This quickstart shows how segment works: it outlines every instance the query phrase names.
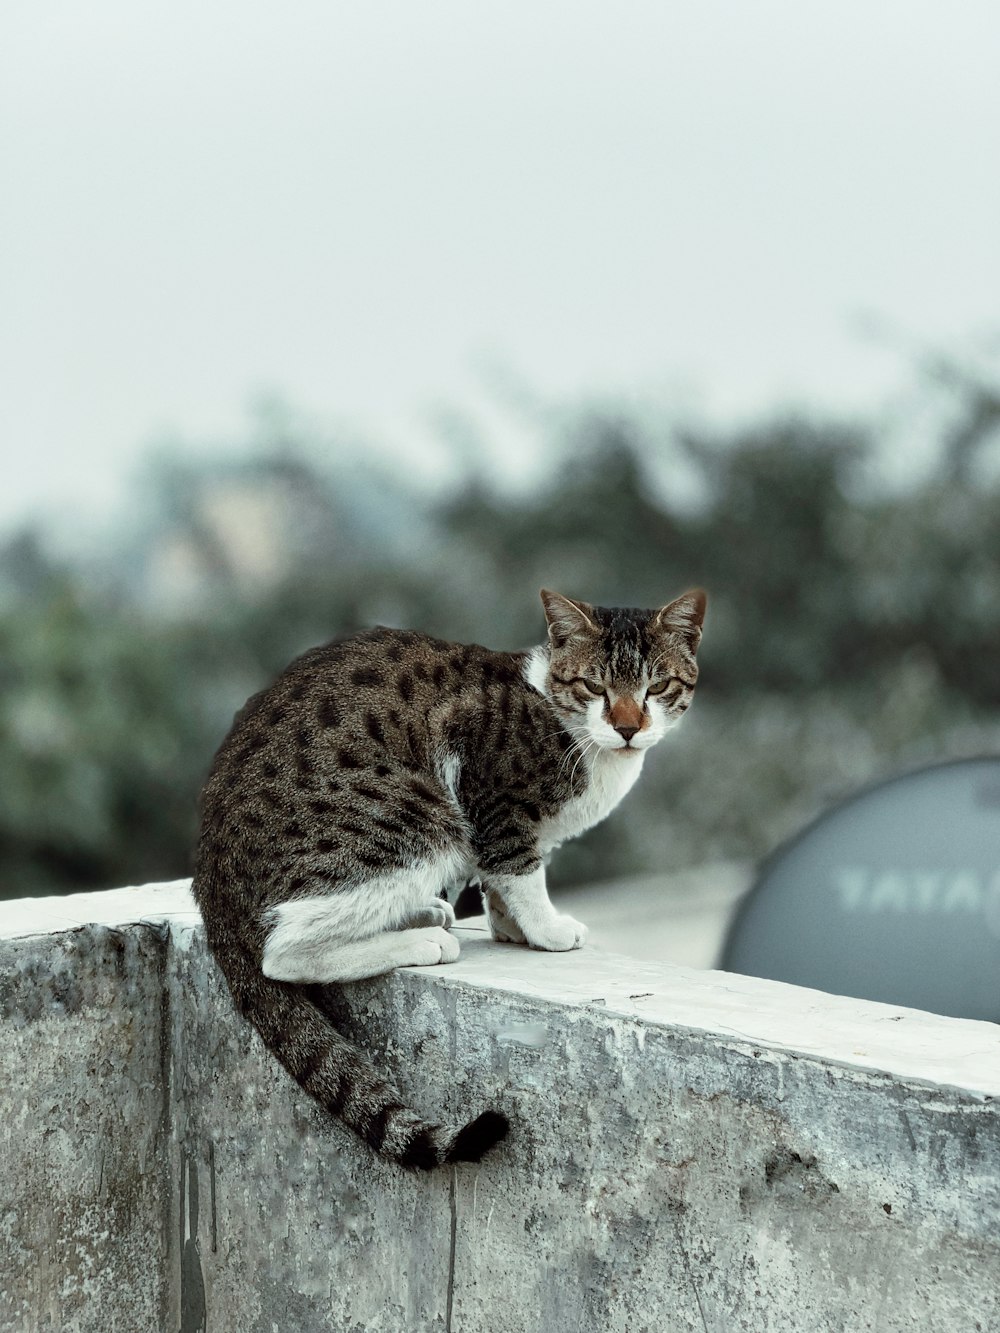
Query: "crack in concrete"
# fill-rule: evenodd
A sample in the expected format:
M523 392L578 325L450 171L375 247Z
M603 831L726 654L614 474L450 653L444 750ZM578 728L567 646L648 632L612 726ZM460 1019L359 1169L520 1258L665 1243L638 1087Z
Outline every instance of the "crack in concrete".
M901 1120L906 1132L910 1145L912 1151L917 1152L917 1145L914 1133L908 1116L906 1110L901 1108L899 1112Z
M449 1202L451 1215L446 1307L445 1322L445 1333L452 1333L452 1322L454 1293L455 1259L457 1231L457 1205L456 1192L457 1168L453 1166L450 1173L449 1192Z
M705 1333L710 1333L696 1284L694 1278L685 1244L681 1233L679 1221L676 1215L671 1214L671 1218L690 1287L693 1294Z
M207 1325L206 1294L198 1238L199 1202L199 1186L197 1164L193 1156L189 1157L182 1144L180 1148L180 1228L181 1250L181 1333L206 1333Z

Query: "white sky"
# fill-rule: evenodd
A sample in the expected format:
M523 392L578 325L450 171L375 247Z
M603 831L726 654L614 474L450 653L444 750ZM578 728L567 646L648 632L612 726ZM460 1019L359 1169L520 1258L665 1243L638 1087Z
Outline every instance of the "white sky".
M252 395L273 389L322 422L352 421L423 465L434 458L426 419L433 404L481 401L475 368L486 359L510 366L545 397L623 391L728 415L791 400L852 407L873 403L901 379L900 360L856 336L857 315L872 311L916 338L946 346L997 324L1000 265L1000 9L993 0L674 2L670 0L509 0L501 6L466 0L170 0L5 0L0 16L0 525L43 507L101 507L149 440L174 432L194 440L245 437Z

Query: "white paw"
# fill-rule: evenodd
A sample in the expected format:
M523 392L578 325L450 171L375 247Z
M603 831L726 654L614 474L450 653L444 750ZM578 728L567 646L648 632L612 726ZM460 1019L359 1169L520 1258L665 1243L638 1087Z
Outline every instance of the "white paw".
M578 948L585 942L588 932L587 926L566 914L554 914L551 918L531 927L527 932L527 942L532 948L549 951L566 951Z
M403 965L431 966L456 961L460 953L459 941L447 930L439 926L429 926L405 932L405 942Z
M433 899L427 906L415 914L407 923L407 927L426 927L435 926L448 929L455 924L455 912L450 903L444 899Z

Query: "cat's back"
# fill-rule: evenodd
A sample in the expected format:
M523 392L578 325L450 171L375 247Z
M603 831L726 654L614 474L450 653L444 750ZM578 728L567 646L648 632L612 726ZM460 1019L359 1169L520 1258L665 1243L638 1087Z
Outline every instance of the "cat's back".
M290 664L269 688L252 697L237 715L217 754L207 790L264 789L275 783L309 787L319 769L368 770L383 779L396 768L426 768L450 719L525 709L525 696L534 693L523 679L523 655L442 640L416 631L377 627L308 651Z

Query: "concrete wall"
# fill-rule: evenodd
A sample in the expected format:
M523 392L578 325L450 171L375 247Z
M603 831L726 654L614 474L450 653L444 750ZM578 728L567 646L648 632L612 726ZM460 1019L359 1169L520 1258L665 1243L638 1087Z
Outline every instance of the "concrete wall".
M482 929L465 928L460 962L345 987L345 1020L425 1112L458 1118L495 1104L512 1118L511 1139L483 1163L415 1177L382 1164L312 1105L233 1016L182 886L0 906L0 1096L0 1329L193 1333L380 1333L592 1333L873 1330L998 1330L1000 1320L1000 1028L860 1002L746 978L640 963L591 951L551 956L493 944Z
M147 925L117 930L97 927L0 943L0 1328L5 1330L152 1329L165 1326L172 1141L167 1081L164 1076L168 992L165 984L166 936Z

